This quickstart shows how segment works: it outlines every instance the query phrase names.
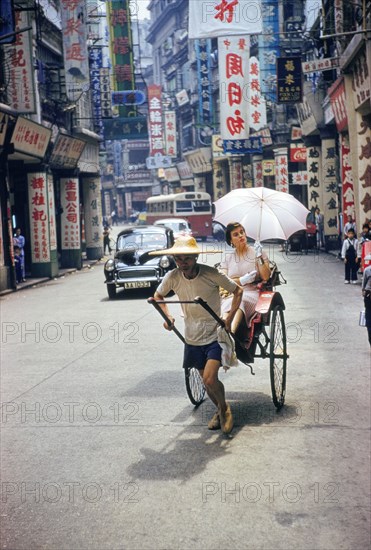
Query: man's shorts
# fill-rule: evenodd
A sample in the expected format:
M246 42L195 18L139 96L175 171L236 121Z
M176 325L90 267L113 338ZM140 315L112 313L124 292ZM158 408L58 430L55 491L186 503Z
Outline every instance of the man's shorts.
M199 370L205 369L206 362L210 359L216 360L221 362L222 349L221 348L217 341L211 343L206 345L196 346L185 343L184 354L183 368L191 368L193 367Z

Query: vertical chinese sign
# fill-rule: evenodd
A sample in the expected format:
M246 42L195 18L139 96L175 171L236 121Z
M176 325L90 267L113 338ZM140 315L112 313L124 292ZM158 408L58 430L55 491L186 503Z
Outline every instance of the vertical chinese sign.
M322 174L324 217L324 226L325 236L338 236L338 207L337 180L336 167L337 163L335 139L322 139Z
M357 114L359 116L358 135L358 172L360 185L358 189L359 203L363 206L363 211L369 220L371 217L371 127L370 118L365 116L361 117Z
M32 29L18 34L17 34L14 44L4 46L6 62L7 85L6 89L7 97L7 104L20 113L36 113L35 84L32 50ZM16 31L30 26L29 11L15 11L15 17Z
M198 124L201 126L213 126L212 93L212 79L210 63L211 47L211 40L209 39L195 40L195 47L197 64L198 82L198 93L199 103Z
M60 178L60 199L62 211L61 220L61 261L62 267L81 267L81 248L80 225L79 183L78 178Z
M249 55L249 37L234 36L218 38L219 66L220 98L220 126L224 149L234 153L243 153L244 141L249 138L248 109L247 89L248 85Z
M133 49L131 31L129 0L114 0L106 3L109 23L110 43L110 51L112 67L113 91L133 90L135 87L133 57ZM119 106L119 112L121 117L129 116L128 108L124 106ZM133 107L130 111L133 112Z
M323 206L322 187L321 182L322 178L321 171L321 147L317 146L309 146L307 149L307 163L308 185L308 209L313 213L318 206L322 212L323 210Z
M49 225L50 233L49 231L50 241L50 251L57 251L57 242L56 225L55 208L54 191L53 182L53 178L51 174L48 174L47 177L48 198L49 212Z
M252 158L253 170L253 177L254 187L263 187L264 185L263 171L262 156L258 155L254 155Z
M31 272L32 276L47 276L51 277L57 275L58 269L55 233L53 231L53 223L55 228L55 222L54 199L53 192L49 196L50 187L49 178L45 172L39 172L35 173L28 173L28 186L29 208L31 252Z
M103 255L103 238L101 229L102 227L101 201L100 194L100 179L93 177L83 179L83 189L85 209L85 230L86 246L87 260L100 259Z
M302 70L301 57L283 57L281 58L277 58L276 62L277 74L277 103L302 103Z
M153 156L157 154L163 155L164 151L162 117L161 86L155 85L148 85L148 106L149 110L148 119L149 117L148 127L150 146L150 155Z
M275 178L276 190L282 192L289 193L289 186L288 163L288 152L287 148L280 148L274 150L275 174Z
M66 81L66 93L69 100L74 101L78 100L80 95L89 88L89 70L88 59L87 36L86 11L85 0L61 0L61 18L64 60L65 77Z
M276 65L276 60L279 55L279 2L276 0L264 0L262 7L263 13L262 12L263 20L264 36L260 35L258 38L259 50L259 59L261 79L260 80L264 97L274 102L276 101L277 86Z
M177 146L176 131L177 133L176 124L176 116L175 111L166 111L164 115L164 123L165 145L165 155L172 157L177 157Z
M103 51L101 47L91 47L89 50L89 64L91 88L91 93L92 101L94 130L103 138L104 136L104 132L102 116L102 104L101 75L101 71L103 64Z
M257 131L267 125L266 108L266 103L261 90L261 72L258 59L255 57L250 57L249 64L249 84L248 91L249 113L248 121L250 129Z
M261 2L258 0L211 0L206 2L193 0L189 2L189 24L188 35L190 39L201 38L210 38L224 36L258 34L262 32L262 15Z

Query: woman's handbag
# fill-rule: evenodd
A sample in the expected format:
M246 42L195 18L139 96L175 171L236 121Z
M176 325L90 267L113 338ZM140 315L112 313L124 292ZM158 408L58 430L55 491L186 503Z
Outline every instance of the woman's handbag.
M366 325L366 319L365 310L361 310L363 311L360 311L359 320L359 326L365 327Z

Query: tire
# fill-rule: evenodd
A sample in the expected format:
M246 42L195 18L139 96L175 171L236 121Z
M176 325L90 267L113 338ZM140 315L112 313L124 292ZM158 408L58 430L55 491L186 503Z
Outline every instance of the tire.
M284 314L282 306L278 305L274 309L272 314L270 330L270 378L273 403L278 411L284 404L285 399L286 383L287 354L286 331L284 320Z
M197 407L201 404L204 399L205 393L205 387L201 376L199 372L196 368L192 367L192 368L184 368L185 376L186 390L191 403Z
M107 291L109 299L114 299L116 296L116 286L111 284L107 284Z

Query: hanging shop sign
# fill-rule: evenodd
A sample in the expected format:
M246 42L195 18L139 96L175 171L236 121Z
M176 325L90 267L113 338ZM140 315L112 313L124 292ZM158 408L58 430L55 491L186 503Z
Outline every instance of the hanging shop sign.
M19 113L28 114L36 113L35 78L34 79L35 71L33 66L32 45L32 29L18 34L17 35L14 44L4 46L5 57L6 61L6 73L7 77L6 88L7 104ZM30 26L30 13L27 11L15 11L15 24L16 32Z
M340 134L341 146L341 160L342 182L342 202L343 222L344 226L349 220L350 215L354 220L355 216L354 186L354 184L350 152L349 137L348 135Z
M225 148L228 140L228 151L234 151L233 142L238 141L240 147L235 148L237 153L240 153L241 141L249 139L248 110L248 100L246 91L248 87L249 45L249 37L243 36L232 36L228 37L218 38L219 70L220 104L220 122L221 134Z
M325 235L337 235L338 231L337 225L338 223L338 196L337 173L336 168L337 164L336 145L335 139L322 139L322 175L323 193L324 213Z
M295 141L302 140L302 131L301 127L293 126L291 128L291 141Z
M193 177L193 173L190 169L189 165L186 161L182 161L177 164L177 169L181 180L185 179L189 179ZM182 184L183 186L183 181Z
M282 192L289 192L289 182L288 165L288 161L287 148L281 148L274 151L275 173L275 178L276 190Z
M64 63L66 86L66 93L68 98L73 101L77 100L80 94L89 89L89 69L88 56L87 37L86 4L85 0L61 0L61 18L63 49Z
M27 173L28 184L30 228L31 238L31 249L32 263L38 264L50 262L50 241L49 226L50 222L49 213L48 188L47 175L43 172L38 173Z
M340 76L328 90L328 95L329 95L332 108L335 120L335 122L338 132L341 132L347 128L348 124L346 105L346 94L345 90L344 77Z
M62 250L78 249L81 247L80 228L79 188L79 182L78 178L60 178L60 199L62 211L61 218L61 222Z
M254 156L252 160L253 168L253 175L254 187L263 187L264 185L263 169L262 162L262 157L260 156Z
M258 34L262 32L262 17L261 2L258 0L253 1L249 0L211 0L207 2L197 1L189 1L189 22L188 35L189 39L202 38L213 38L222 36Z
M162 111L161 94L162 90L161 86L155 85L151 85L147 87L148 93L148 106L149 110L148 119L148 129L150 145L150 156L154 156L157 153L164 154L162 115Z
M23 117L18 117L13 132L11 140L11 144L13 144L15 151L37 158L43 159L50 141L52 133L52 130Z
M290 173L289 175L291 180L290 183L297 185L307 185L308 181L308 174L306 170L302 170L304 171L299 171Z
M177 143L176 136L177 132L176 125L176 115L175 111L166 111L164 115L164 127L165 149L165 155L172 157L177 157Z
M321 147L317 146L311 146L307 148L307 162L308 184L308 209L313 212L318 206L323 212L323 202L322 171L321 158L322 160Z
M49 162L50 166L57 169L75 169L81 156L86 145L85 141L63 134L59 134L56 139Z
M171 168L166 168L164 169L164 173L165 177L168 182L172 182L179 181L179 175L176 167L169 167Z
M50 173L47 176L48 201L49 207L49 229L50 247L50 251L57 250L57 237L56 228L55 205L54 192L53 177Z
M316 72L321 72L329 70L333 70L335 68L339 67L340 63L339 58L328 58L320 59L309 61L302 62L302 70L304 74Z
M104 134L106 140L141 139L148 138L147 117L143 116L136 117L120 117L107 120L103 120Z
M260 81L264 97L275 102L277 95L276 59L280 56L279 46L280 42L279 37L279 3L275 0L264 0L262 7L262 11L264 34L258 36L258 53L261 74L265 76Z
M306 162L307 157L307 153L306 146L302 143L294 143L296 144L291 143L290 146L290 162L298 163L301 162Z
M134 90L134 74L133 51L131 33L131 22L129 0L111 0L107 5L110 39L110 51L112 67L112 75L114 86L114 90ZM120 114L124 115L126 110L123 106L120 110Z
M214 134L212 137L212 154L214 159L217 158L226 158L223 147L223 141L220 135L221 134Z
M242 140L223 140L224 153L237 154L248 154L246 153L254 154L261 153L263 149L262 148L262 144L261 137L253 137Z
M370 101L371 91L370 69L368 64L365 50L363 50L356 58L352 66L353 75L352 78L352 87L354 91L353 98L355 110L363 105L366 101Z
M212 78L210 62L211 48L211 39L203 39L201 40L195 40L195 48L197 64L198 82L199 114L198 112L198 124L203 125L212 125L213 121L212 98Z
M112 105L116 106L121 105L141 105L146 101L146 97L144 92L140 90L129 90L125 91L115 91L111 93L112 99Z
M301 57L282 57L277 59L276 63L277 77L277 103L300 103L302 100L302 76Z
M84 199L86 204L85 213L85 236L87 248L95 248L103 245L102 232L101 233L102 221L101 196L100 189L100 177L92 177L90 178L84 178L83 183Z
M248 97L249 108L248 111L248 123L250 128L256 132L267 125L266 108L266 102L261 91L261 74L259 60L255 57L250 57L249 62L249 74Z
M272 145L273 142L270 130L269 128L264 128L255 132L250 135L250 138L259 137L261 138L261 143L263 147Z
M262 163L263 176L268 176L266 177L274 176L275 174L275 163L273 159L271 160L263 160Z

